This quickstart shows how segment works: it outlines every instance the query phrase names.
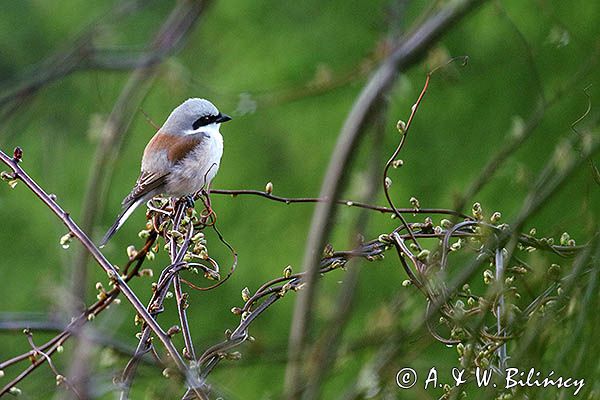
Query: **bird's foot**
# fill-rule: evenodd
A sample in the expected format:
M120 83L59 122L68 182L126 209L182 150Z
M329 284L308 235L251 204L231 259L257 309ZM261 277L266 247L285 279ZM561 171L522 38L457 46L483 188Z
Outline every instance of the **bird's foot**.
M193 195L189 195L182 197L182 202L183 200L186 204L188 208L195 208L195 204L194 197Z

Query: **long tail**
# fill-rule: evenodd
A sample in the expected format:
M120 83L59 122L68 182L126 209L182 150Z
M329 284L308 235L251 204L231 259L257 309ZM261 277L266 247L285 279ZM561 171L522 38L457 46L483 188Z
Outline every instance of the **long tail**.
M137 207L145 201L146 196L142 196L133 202L123 208L123 211L119 215L114 223L106 233L103 238L99 245L100 248L103 248L108 241L124 223L134 211Z

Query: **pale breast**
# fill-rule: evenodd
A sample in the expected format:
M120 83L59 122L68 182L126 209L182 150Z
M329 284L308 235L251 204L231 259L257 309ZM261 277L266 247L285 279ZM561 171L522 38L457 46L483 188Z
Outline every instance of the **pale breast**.
M193 193L201 189L209 187L210 183L215 176L218 170L223 152L223 139L220 132L203 133L201 139L197 141L192 150L174 164L168 177L167 182L166 189L169 195L180 196Z

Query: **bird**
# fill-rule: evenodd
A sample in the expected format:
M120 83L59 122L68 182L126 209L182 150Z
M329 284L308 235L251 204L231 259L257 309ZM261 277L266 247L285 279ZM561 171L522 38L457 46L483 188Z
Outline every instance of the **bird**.
M210 101L200 98L190 98L175 108L144 149L141 164L141 172L132 190L122 201L122 210L99 244L100 248L104 247L109 240L122 226L138 206L145 203L156 195L163 194L173 197L189 196L202 189L207 190L218 170L223 152L223 138L220 132L220 124L231 120L230 116L221 113Z

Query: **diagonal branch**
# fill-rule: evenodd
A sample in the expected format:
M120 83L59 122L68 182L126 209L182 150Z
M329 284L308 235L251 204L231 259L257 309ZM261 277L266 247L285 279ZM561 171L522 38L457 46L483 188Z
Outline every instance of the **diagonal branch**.
M459 2L454 2L428 19L411 34L403 40L390 57L383 62L363 89L352 108L342 128L321 187L321 198L328 198L328 202L318 204L313 215L302 267L308 274L305 289L296 300L289 342L289 361L286 373L286 392L289 398L297 398L300 388L303 384L300 363L306 343L306 336L310 329L311 313L318 273L318 259L331 227L332 218L335 212L332 202L338 198L344 183L348 163L355 151L375 104L389 90L396 79L399 72L418 62L426 51L447 31L484 1L480 0L466 0Z
M152 63L143 63L131 74L102 130L101 138L95 152L94 161L91 166L83 203L81 221L81 229L91 233L105 201L106 188L112 174L114 165L127 132L135 114L136 109L149 91L163 61L178 48L197 22L205 9L205 2L199 1L188 1L177 4L160 28L149 46ZM81 300L85 298L89 254L85 249L81 249L76 255L72 267L71 286L75 298ZM89 364L85 358L85 352L77 352L73 356L73 369L80 378L73 382L86 386L85 370ZM78 349L85 349L85 335L83 335Z
M148 68L158 64L178 49L189 32L194 26L203 9L212 1L209 0L188 0L179 2L148 48L138 51L125 51L114 49L103 49L97 47L92 43L98 26L93 26L87 31L82 33L66 51L60 52L51 57L32 73L22 80L14 87L7 90L0 95L0 116L4 117L33 95L46 86L54 82L79 71L90 70L127 70ZM114 13L123 13L122 9L135 8L137 4L133 6L120 4Z
M0 151L0 160L13 170L14 179L19 179L52 211L89 252L97 263L106 273L111 283L120 290L133 307L137 313L147 326L153 331L156 336L163 344L179 371L185 378L189 386L193 388L197 387L193 376L188 369L185 363L177 351L170 338L158 324L154 318L150 315L133 291L127 284L121 276L115 266L109 262L83 230L76 224L67 212L63 210L53 197L48 194L30 177L26 173L18 164L22 153L18 147L15 153L16 158L12 158L2 151Z
M228 195L232 197L236 197L240 195L248 195L262 197L277 202L284 203L287 205L297 203L323 203L331 200L324 198L300 197L286 197L274 195L271 193L264 191L248 189L239 189L235 190L227 189L210 189L210 194ZM469 218L469 216L450 209L432 208L395 208L400 213L425 214L438 214L451 215L462 218ZM388 207L375 205L368 203L349 200L337 199L332 202L337 205L343 205L349 207L353 207L377 211L381 213L395 213L394 209Z

